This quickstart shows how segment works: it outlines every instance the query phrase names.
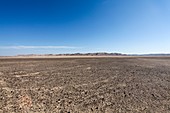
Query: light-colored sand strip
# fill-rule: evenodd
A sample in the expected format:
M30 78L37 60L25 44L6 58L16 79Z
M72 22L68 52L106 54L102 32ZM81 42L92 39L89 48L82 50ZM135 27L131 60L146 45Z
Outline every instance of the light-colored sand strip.
M36 72L34 73L30 73L22 75L15 75L15 77L24 77L31 76L35 76L40 74L40 72Z

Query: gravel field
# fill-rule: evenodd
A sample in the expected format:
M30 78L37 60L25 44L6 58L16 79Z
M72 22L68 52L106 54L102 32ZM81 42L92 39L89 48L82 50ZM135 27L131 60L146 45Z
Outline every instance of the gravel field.
M0 58L0 113L170 113L170 57L118 57L112 58L110 57L106 58L102 57L96 58L80 58L75 58L17 58Z

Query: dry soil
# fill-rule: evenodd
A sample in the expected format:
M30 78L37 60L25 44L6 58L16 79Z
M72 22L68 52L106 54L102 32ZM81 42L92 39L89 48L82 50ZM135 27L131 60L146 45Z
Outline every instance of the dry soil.
M170 113L170 57L134 57L110 58L112 57L104 58L99 58L21 58L4 58L0 59L0 113Z

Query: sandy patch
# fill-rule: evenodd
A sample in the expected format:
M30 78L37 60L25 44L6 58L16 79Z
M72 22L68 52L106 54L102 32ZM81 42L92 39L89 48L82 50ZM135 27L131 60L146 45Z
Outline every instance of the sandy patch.
M1 73L0 71L0 75L3 75L2 71Z
M26 94L24 94L20 96L18 102L19 105L23 112L24 110L25 112L23 113L28 113L29 112L32 105L32 101L31 97Z
M4 80L0 80L0 86L6 86L7 84Z
M120 87L126 87L126 84L125 83L121 83L116 86Z
M63 87L53 87L52 90L58 91L59 90L63 89Z

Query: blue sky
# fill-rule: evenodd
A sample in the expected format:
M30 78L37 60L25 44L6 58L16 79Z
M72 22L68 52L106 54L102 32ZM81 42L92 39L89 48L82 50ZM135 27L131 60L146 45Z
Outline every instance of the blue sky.
M170 1L168 0L0 0L0 55L34 54L48 54L84 52L116 52L133 54L154 53L170 53Z

